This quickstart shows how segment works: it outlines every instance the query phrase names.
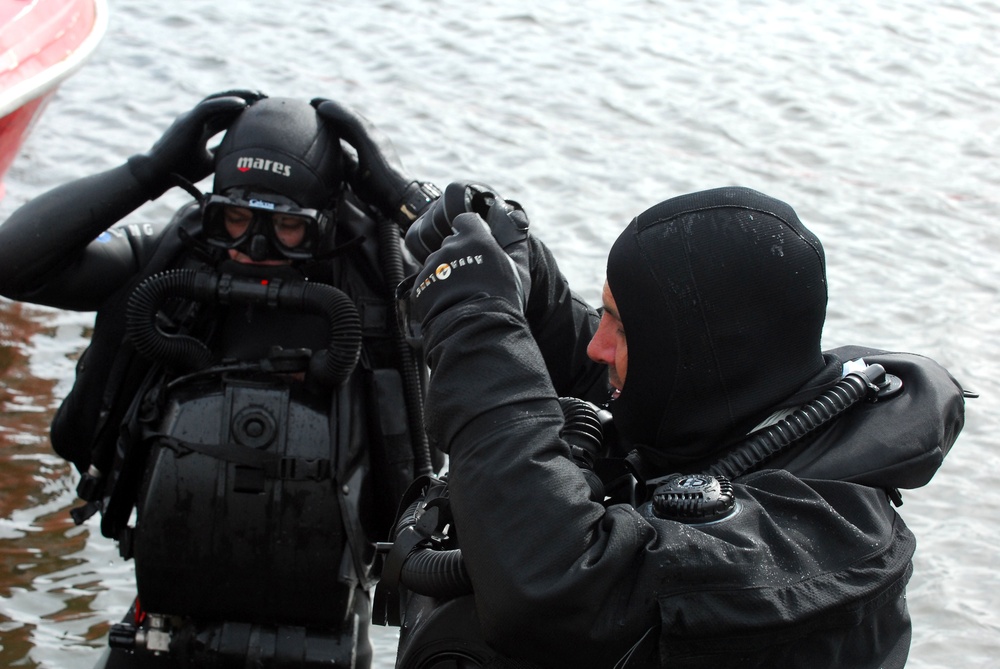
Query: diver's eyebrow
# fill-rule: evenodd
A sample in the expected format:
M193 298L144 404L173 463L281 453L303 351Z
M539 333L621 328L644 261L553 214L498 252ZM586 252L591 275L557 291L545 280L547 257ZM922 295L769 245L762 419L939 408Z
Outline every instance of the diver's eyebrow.
M605 313L607 313L616 320L620 322L621 320L620 316L616 309L610 306L605 303L602 303L602 307Z

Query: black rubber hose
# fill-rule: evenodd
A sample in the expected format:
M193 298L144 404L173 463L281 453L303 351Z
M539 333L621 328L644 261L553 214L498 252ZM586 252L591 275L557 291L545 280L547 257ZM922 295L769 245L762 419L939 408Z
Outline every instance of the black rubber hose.
M870 365L862 372L849 374L834 386L778 423L756 433L710 468L707 473L732 479L750 470L806 435L833 420L862 399L874 396L878 390L878 383L885 378L885 370L879 365ZM414 592L439 598L453 597L473 592L460 549L437 551L430 548L422 548L414 550L405 560L399 581ZM560 401L566 420L566 425L561 433L564 438L575 437L591 445L600 429L586 403L580 403L562 397ZM397 525L396 536L403 529L417 522L416 512L422 501L418 499L402 514Z
M825 425L858 402L877 390L876 383L885 377L885 369L878 364L869 366L862 372L850 373L833 386L776 424L754 433L746 440L732 449L729 453L707 469L706 473L716 476L724 476L732 480L758 466L813 431Z
M591 500L601 502L605 499L605 485L594 469L598 458L604 449L604 439L603 428L595 406L589 402L578 398L560 397L559 402L564 416L565 424L559 435L569 444L572 458L580 468L591 490Z
M417 549L404 562L400 575L400 581L412 592L441 599L448 599L472 593L473 589L460 549L445 550Z
M413 592L441 599L451 598L471 593L472 587L460 549L444 550L437 550L430 548L418 548L409 554L403 562L399 576L399 581ZM416 524L418 511L424 502L424 498L419 498L410 504L397 521L394 536L398 537L405 529Z
M336 388L348 378L359 360L362 342L361 323L359 314L353 300L342 291L330 285L308 282L282 283L278 297L278 306L300 310L326 316L329 324L328 348L313 354L309 371L310 378L323 385Z
M395 323L393 329L393 341L399 358L404 394L404 403L406 408L414 458L415 477L433 474L433 466L428 439L425 431L424 416L423 389L421 361L414 353L399 324ZM390 220L382 216L377 216L380 256L384 275L391 292L405 277L402 251L400 244L399 228ZM394 301L394 294L389 294L388 298ZM397 311L391 309L393 319Z
M602 449L604 441L603 436L603 429L595 405L579 398L561 397L559 403L564 415L565 424L559 435L570 444L574 457L578 462L593 468L595 458Z
M460 549L438 550L431 548L417 548L409 554L403 563L399 578L400 582L413 592L441 599L451 598L471 593L473 589ZM590 403L572 398L560 398L560 405L564 414L565 424L559 435L568 441L587 442L586 450L600 451L602 430L594 407ZM408 506L398 519L394 536L398 536L403 530L417 523L417 512L424 501L421 497Z
M299 310L325 316L329 325L328 349L314 353L309 366L309 377L322 385L339 386L350 375L360 356L361 340L360 318L352 300L340 290L330 285L298 281L291 282L276 280L269 282L206 271L175 269L153 275L141 283L130 296L126 313L126 332L140 354L187 371L206 369L213 361L213 355L205 344L188 335L166 333L159 326L156 315L170 297L217 304L252 305Z
M357 152L360 173L354 187L364 200L375 203L382 213L375 215L378 229L381 263L388 286L390 304L394 297L393 291L405 277L399 233L400 226L404 229L413 222L394 208L403 204L409 188L418 184L404 174L402 166L390 140L369 121L355 111L331 100L316 99L313 104L324 109L323 116L336 121L338 131ZM433 473L433 465L423 419L423 375L421 365L400 328L395 327L394 343L399 356L403 387L414 458L415 476Z
M188 335L164 333L157 322L157 314L169 298L189 291L194 272L190 270L169 270L151 276L138 285L129 297L126 313L126 333L139 353L150 359L163 361L166 365L186 370L200 370L210 366L214 356L204 343Z

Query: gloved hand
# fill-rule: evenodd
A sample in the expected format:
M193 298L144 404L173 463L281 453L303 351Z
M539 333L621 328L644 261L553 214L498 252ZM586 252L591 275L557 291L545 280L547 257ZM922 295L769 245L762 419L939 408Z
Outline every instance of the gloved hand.
M522 313L526 313L531 292L531 258L529 240L529 222L526 214L519 203L502 199L498 196L485 200L488 207L485 219L495 240L502 249L506 252L515 271Z
M482 217L473 213L462 213L452 221L454 233L446 238L439 249L427 257L424 267L417 274L409 296L409 315L414 321L424 324L447 309L478 294L485 294L502 298L516 306L522 306L524 294L517 269L511 258L500 246Z
M443 241L452 234L453 222L459 215L469 212L478 214L486 223L493 236L511 258L517 271L517 279L521 289L520 305L523 311L526 307L531 285L529 241L529 221L522 207L516 202L502 200L491 187L481 183L465 182L453 182L447 186L442 197L435 201L408 230L405 239L406 246L417 259L422 261L442 245Z
M214 168L214 149L209 149L207 143L215 134L227 128L245 108L266 96L262 92L245 90L231 90L210 95L198 103L194 108L178 117L148 152L132 156L127 162L133 175L148 191L149 200L156 199L174 185L171 175L176 174L193 183L211 174Z
M418 261L423 262L429 255L440 247L445 238L452 234L452 222L458 215L470 212L486 215L485 204L477 210L473 209L472 198L479 197L478 203L485 202L485 196L494 197L492 188L484 184L469 182L452 182L446 187L442 196L434 201L407 230L405 236L405 246Z
M433 184L419 182L407 176L392 142L362 115L332 100L324 98L316 98L311 101L318 114L336 133L354 148L358 156L358 170L352 185L359 196L405 229L441 194Z
M528 218L520 204L502 199L491 186L477 182L452 182L446 188L442 197L433 202L407 232L404 243L416 259L421 261L438 248L446 237L452 233L452 222L458 215L468 212L476 213L483 217L502 247L509 251L512 245L527 238L529 225Z

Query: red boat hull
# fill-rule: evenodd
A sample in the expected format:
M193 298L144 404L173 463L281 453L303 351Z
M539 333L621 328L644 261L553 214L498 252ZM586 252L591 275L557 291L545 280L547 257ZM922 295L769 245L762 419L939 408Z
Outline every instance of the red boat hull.
M81 66L100 40L106 27L106 6L104 0L0 0L0 198L4 192L2 180L34 123L61 82Z

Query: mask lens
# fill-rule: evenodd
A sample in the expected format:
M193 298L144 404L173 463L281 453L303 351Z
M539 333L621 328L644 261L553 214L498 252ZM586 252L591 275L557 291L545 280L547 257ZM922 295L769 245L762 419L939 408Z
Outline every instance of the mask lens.
M321 211L299 207L281 196L241 193L241 197L210 195L204 206L203 221L205 236L208 243L218 248L235 249L247 252L250 237L263 236L271 249L266 256L275 259L306 259L312 257L328 224L328 219Z
M252 225L254 216L254 212L248 208L228 205L222 207L222 218L224 231L230 239L237 240L242 240L250 232Z
M254 214L251 209L224 202L211 202L206 207L203 219L204 233L209 244L221 248L235 248L245 240L252 230Z
M270 225L276 245L284 252L309 252L315 247L318 234L319 225L317 219L302 215L276 212L270 215Z

